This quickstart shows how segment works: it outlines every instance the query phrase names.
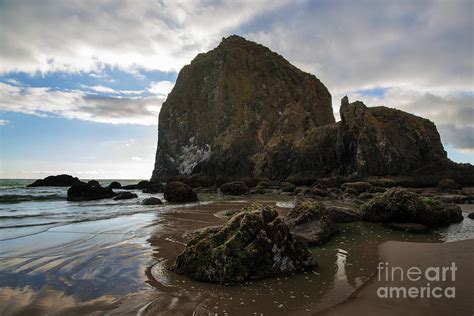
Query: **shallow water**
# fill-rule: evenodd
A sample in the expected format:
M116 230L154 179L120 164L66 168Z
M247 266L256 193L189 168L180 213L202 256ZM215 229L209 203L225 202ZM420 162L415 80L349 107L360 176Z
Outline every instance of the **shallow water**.
M342 301L371 276L378 261L377 246L387 240L438 242L470 238L474 236L474 225L470 219L429 234L414 235L386 229L377 224L359 222L339 225L340 233L323 246L312 250L320 267L314 271L267 279L233 287L197 282L168 271L167 266L185 245L184 233L197 228L223 223L224 219L216 215L222 211L241 207L247 203L241 199L226 200L214 195L199 195L204 202L185 205L141 206L138 201L151 195L136 191L140 199L120 201L105 200L89 202L65 202L66 188L27 188L11 187L0 189L0 195L36 196L32 200L0 203L0 310L0 314L33 314L105 311L110 313L157 314L234 315L238 314L289 315L310 314ZM251 197L278 206L280 212L285 213L293 204L293 197L281 196L269 197ZM464 211L472 211L473 205L463 205ZM39 200L43 196L51 195L62 197Z

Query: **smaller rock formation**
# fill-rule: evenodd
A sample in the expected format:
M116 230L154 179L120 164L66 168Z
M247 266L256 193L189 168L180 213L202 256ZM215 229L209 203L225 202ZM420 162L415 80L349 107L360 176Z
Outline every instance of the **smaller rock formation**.
M132 193L127 191L123 192L121 192L117 194L117 196L112 199L114 200L120 200L131 199L138 198L137 194Z
M326 209L321 203L309 201L305 201L299 203L290 211L285 219L285 222L288 226L292 234L301 239L313 245L320 244L338 231L336 226L328 215Z
M144 205L159 205L164 203L158 198L154 197L150 197L143 200L141 204Z
M358 221L361 219L360 213L357 211L350 208L344 207L332 206L326 207L326 209L329 218L335 223L344 223Z
M474 219L474 212L470 212L472 213L469 213L467 217L471 219Z
M460 190L462 190L462 186L458 183L451 179L444 179L438 183L438 189L440 192L449 193L456 193Z
M244 182L239 181L235 181L233 182L228 182L221 185L220 190L223 194L228 195L235 195L233 196L241 195L245 195L249 193L249 189L245 184Z
M114 181L110 183L107 187L111 189L121 189L122 187L122 186L119 182L115 181Z
M77 177L73 177L69 175L63 174L61 175L49 176L43 179L37 180L33 183L26 186L29 187L51 186L55 187L69 187L73 185L80 184L84 184Z
M350 189L355 191L352 191L357 193L355 194L359 194L367 192L371 192L373 186L370 183L366 182L348 182L350 183L345 183L341 185L341 188L345 190Z
M158 182L149 182L147 186L141 191L144 193L149 193L153 194L158 193L163 193L164 191L164 186L162 183Z
M220 227L203 230L191 239L184 250L177 256L171 269L178 273L186 275L196 280L228 284L238 284L250 280L259 279L279 274L299 271L311 268L313 264L313 258L306 244L293 237L284 221L277 217L278 213L273 207L254 204L231 218L227 223Z
M177 203L183 203L194 202L198 200L196 192L191 189L188 185L178 181L168 183L165 187L164 192L164 197L168 202Z
M458 206L445 204L432 199L428 197L421 197L417 194L401 188L393 188L377 196L368 202L362 205L360 209L363 220L374 222L386 223L390 222L405 223L415 223L422 224L429 227L446 226L463 220L462 211Z
M100 186L100 183L96 180L91 180L87 182L88 185L93 186Z
M138 184L125 185L121 187L122 189L129 190L143 189L147 188L150 184L150 182L146 180L143 180L137 183Z
M82 182L81 184L77 184L70 187L67 192L67 201L86 201L103 199L108 198L113 198L116 194L109 188L91 186Z

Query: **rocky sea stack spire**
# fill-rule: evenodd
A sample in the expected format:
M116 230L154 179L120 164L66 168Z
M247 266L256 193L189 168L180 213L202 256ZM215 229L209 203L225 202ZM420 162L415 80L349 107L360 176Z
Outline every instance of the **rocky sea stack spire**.
M234 35L226 38L213 50L196 56L190 64L183 67L179 74L175 85L162 107L159 117L159 138L152 180L165 181L180 175L213 178L227 178L264 177L283 179L293 176L323 177L341 175L345 176L392 175L403 174L447 159L436 128L431 121L397 110L384 107L369 108L359 101L350 103L346 96L341 102L341 121L336 123L334 118L330 93L323 83L313 75L301 71L278 54L263 46Z
M181 174L201 172L211 175L228 176L249 176L260 172L259 165L269 147L279 146L283 139L290 144L300 141L307 129L334 123L330 92L315 76L299 70L282 57L263 46L234 35L222 40L218 47L204 54L200 54L180 71L174 88L163 105L159 118L159 137L155 168L152 178L167 178Z

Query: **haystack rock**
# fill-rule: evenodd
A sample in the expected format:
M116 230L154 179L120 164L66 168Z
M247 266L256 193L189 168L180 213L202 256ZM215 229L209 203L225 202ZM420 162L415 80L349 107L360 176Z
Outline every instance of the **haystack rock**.
M323 83L313 75L300 70L276 53L261 45L234 35L223 39L216 48L206 53L200 54L180 71L175 85L162 107L159 117L158 147L152 181L166 181L174 177L191 175L204 178L226 178L267 177L275 179L284 179L291 176L320 177L339 175L354 175L359 176L404 174L440 161L446 161L447 157L434 124L428 120L394 109L383 107L369 107L358 101L350 103L346 96L341 102L341 121L335 122L330 93Z

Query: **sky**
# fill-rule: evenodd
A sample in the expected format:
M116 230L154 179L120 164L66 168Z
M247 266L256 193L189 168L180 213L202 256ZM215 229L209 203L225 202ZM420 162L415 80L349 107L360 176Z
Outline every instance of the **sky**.
M262 1L256 0L191 0L187 1L147 0L113 0L94 1L0 0L0 178L41 178L53 174L66 173L86 179L149 179L153 168L157 141L157 125L160 108L174 84L179 70L198 54L215 48L224 36L236 34L260 43L279 53L302 70L315 74L328 88L332 95L334 115L339 118L340 99L346 94L351 101L360 100L371 106L389 106L428 118L436 124L449 157L454 161L474 163L474 1L398 0L323 1L287 0Z

